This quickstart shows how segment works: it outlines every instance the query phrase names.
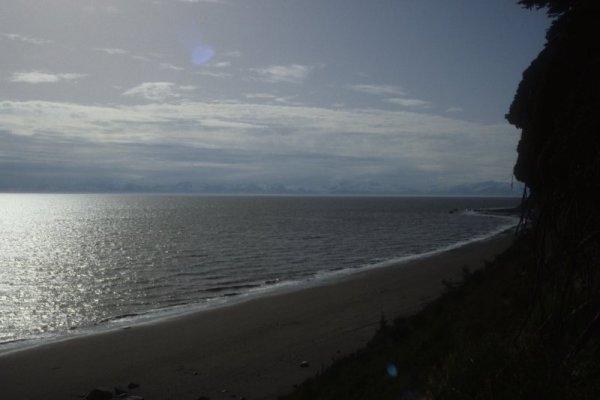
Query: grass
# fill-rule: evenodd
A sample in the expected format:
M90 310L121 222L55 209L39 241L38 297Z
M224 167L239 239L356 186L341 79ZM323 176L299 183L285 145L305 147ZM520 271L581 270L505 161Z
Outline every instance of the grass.
M301 384L293 394L281 397L282 400L319 399L392 399L397 400L426 399L583 399L600 398L600 342L596 336L577 357L566 362L565 354L580 330L576 323L563 326L560 334L547 328L548 310L539 308L534 284L537 280L530 241L522 238L513 247L482 269L472 273L465 270L464 283L456 287L448 286L445 294L415 316L397 319L390 323L382 319L380 330L364 349L338 361L318 376Z

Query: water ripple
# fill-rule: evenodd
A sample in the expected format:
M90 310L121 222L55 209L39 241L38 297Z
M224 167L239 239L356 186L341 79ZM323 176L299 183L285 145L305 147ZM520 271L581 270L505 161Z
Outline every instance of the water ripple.
M451 208L511 207L517 201L510 199L317 198L266 198L118 195L16 195L1 194L0 200L0 343L55 335L175 306L205 302L216 297L235 296L268 286L315 277L322 272L358 268L409 255L427 252L495 230L506 221L485 215L447 214Z

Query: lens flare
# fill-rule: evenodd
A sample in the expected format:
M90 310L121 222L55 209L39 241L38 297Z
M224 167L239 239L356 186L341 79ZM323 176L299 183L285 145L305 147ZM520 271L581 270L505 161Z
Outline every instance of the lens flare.
M189 56L189 61L194 65L203 65L210 61L215 56L215 51L211 45L207 44L197 22L190 16L182 18L177 24L177 28L176 29L179 43L186 51Z
M192 63L196 65L200 65L204 64L210 60L214 56L215 52L213 48L207 45L203 44L202 45L195 47L192 52Z
M386 371L388 375L389 376L393 378L397 377L398 373L397 368L393 363L389 363L386 367Z

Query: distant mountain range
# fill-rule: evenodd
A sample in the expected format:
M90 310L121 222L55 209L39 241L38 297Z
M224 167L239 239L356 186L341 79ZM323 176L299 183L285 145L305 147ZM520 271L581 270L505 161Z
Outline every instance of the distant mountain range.
M519 197L523 194L524 186L522 183L518 182L513 183L509 182L486 181L477 183L458 185L439 192L440 194L457 195L486 196L515 196Z
M0 188L1 191L10 192L46 192L69 193L182 193L215 194L286 195L386 195L461 196L510 196L517 197L521 196L524 185L518 182L513 183L507 182L489 181L458 185L441 188L425 189L412 188L407 186L386 185L375 182L357 182L343 181L330 185L307 187L278 184L201 184L189 182L180 182L175 184L155 185L99 183L68 184L39 186L32 188Z

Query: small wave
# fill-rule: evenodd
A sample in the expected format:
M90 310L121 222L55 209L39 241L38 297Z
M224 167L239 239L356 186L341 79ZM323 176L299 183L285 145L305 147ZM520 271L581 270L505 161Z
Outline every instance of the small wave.
M262 286L259 284L243 284L241 285L221 286L219 287L204 289L205 292L214 293L218 293L233 290L253 289Z
M203 279L209 281L220 280L224 279L228 277L227 275L216 275L210 276L204 276Z
M336 270L322 271L317 273L314 278L317 281L326 281L340 277L367 270L377 268L387 267L401 264L405 264L412 261L429 257L463 247L470 244L482 241L488 240L502 233L514 228L518 223L518 218L513 217L492 215L495 217L510 220L507 224L502 225L496 229L484 234L476 236L472 238L441 247L430 251L410 254L373 263L361 266L348 267Z
M300 238L303 240L319 240L325 238L321 235L305 235Z
M116 316L109 317L98 321L98 324L103 324L109 322L116 322L127 319L138 317L141 314L137 313L126 313L128 314L124 314Z
M0 340L0 346L10 346L15 345L21 343L27 342L28 340L29 339L21 338L19 339L14 339L4 340Z

